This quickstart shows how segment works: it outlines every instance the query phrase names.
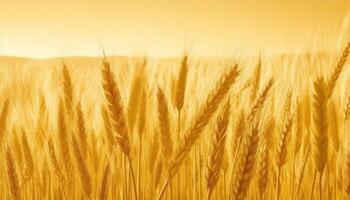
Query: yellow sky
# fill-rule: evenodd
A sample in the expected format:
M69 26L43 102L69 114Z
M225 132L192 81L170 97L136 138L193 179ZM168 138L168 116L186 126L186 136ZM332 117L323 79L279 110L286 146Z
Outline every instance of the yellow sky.
M350 7L346 0L181 0L151 0L147 1L125 0L13 0L0 2L0 54L9 55L40 57L79 55L100 55L99 39L101 40L109 54L120 54L125 55L142 53L159 56L176 55L182 52L185 46L190 46L193 53L208 55L215 55L237 53L243 54L264 51L272 53L297 50L315 43L321 48L326 48L330 43L334 42L337 28L348 11Z

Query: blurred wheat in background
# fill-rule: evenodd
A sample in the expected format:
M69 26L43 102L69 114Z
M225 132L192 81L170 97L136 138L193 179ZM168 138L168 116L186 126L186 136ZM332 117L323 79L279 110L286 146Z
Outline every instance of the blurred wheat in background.
M67 58L39 60L29 59L1 58L0 77L1 104L0 121L0 154L3 159L0 165L0 199L161 199L350 199L350 152L348 137L350 110L349 71L347 65L350 43L343 42L341 50L332 52L317 52L227 59L199 58L186 53L180 58L161 59L142 57Z

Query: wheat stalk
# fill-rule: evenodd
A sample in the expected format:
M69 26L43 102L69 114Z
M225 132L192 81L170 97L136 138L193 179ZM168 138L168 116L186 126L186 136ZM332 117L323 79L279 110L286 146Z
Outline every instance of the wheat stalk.
M9 101L8 99L4 102L0 117L0 148L2 144L2 142L3 141L6 131L7 121L9 109Z
M108 198L109 185L110 175L110 165L111 164L107 163L103 171L103 175L102 177L100 193L99 198L101 200L107 200Z
M266 145L267 144L266 140L268 140L265 138L263 143L260 148L260 158L258 162L258 173L257 171L258 177L258 187L260 198L261 199L263 199L264 194L266 190L268 184L269 170L269 154L268 149Z
M347 151L345 158L345 165L346 165L344 173L347 179L344 181L346 181L345 184L345 190L348 195L350 195L350 151Z
M191 148L197 140L199 138L200 134L208 123L211 118L216 111L219 105L229 91L231 86L235 81L239 73L237 65L231 69L229 73L223 77L221 82L215 90L209 97L204 105L195 119L184 138L180 143L178 148L177 148L172 160L172 166L170 172L170 177L174 176L185 158L191 149Z
M66 192L64 190L63 182L64 180L63 173L59 165L59 164L55 151L54 145L52 141L52 140L51 136L48 141L48 147L50 160L52 164L54 171L54 172L57 176L61 185L63 192L64 195L66 199L68 198Z
M329 138L331 143L333 147L335 152L338 152L340 148L339 129L339 124L338 122L340 121L338 115L337 116L336 106L334 101L330 101L328 105L329 109L328 110L328 116L330 116L326 119L330 121L328 122L329 126Z
M20 170L23 170L24 166L24 157L22 153L22 146L19 139L18 134L14 130L12 131L13 137L13 149L16 160Z
M153 173L156 163L159 153L160 153L159 148L159 141L157 131L152 138L150 146L149 159L148 157L149 172L152 173Z
M250 98L251 102L254 102L256 98L257 94L259 90L259 86L261 77L261 73L262 63L261 56L260 56L257 63L253 73L253 76L251 80L250 79L251 91Z
M137 118L138 126L139 145L138 164L138 189L140 196L142 195L141 190L141 185L142 185L141 181L142 155L142 151L143 143L142 141L144 133L146 126L146 117L147 109L148 97L146 93L146 85L147 83L145 79L143 82L143 85L141 89L140 104L140 106Z
M22 145L23 153L25 161L26 167L25 173L26 177L25 179L27 179L32 178L34 170L34 163L30 147L24 130L22 130Z
M134 129L134 127L139 109L139 108L143 102L140 102L140 98L142 90L143 78L143 73L144 69L147 64L147 60L143 58L141 66L139 66L142 68L137 70L139 71L134 72L134 77L131 86L131 90L129 95L129 99L127 111L128 128L131 130L128 130L132 133Z
M140 98L142 103L140 105L140 112L138 112L138 117L137 115L138 123L138 132L140 136L142 135L146 127L147 123L147 114L146 116L148 109L147 105L148 103L148 97L146 93L146 82L144 82L143 85L141 92L141 96Z
M117 133L117 140L123 152L127 156L129 156L130 150L130 143L128 133L128 129L127 129L123 106L120 92L118 88L117 82L111 70L110 64L104 58L103 63L102 75L103 77L103 89L107 102L107 107L110 114L111 123L113 127Z
M79 141L82 151L82 154L85 159L87 158L88 148L88 144L86 131L84 115L81 108L81 104L79 103L76 107L77 125L78 129Z
M329 89L328 89L323 77L319 77L314 83L314 91L315 89L313 108L314 109L313 114L313 120L314 130L312 144L312 154L316 170L319 174L320 180L320 199L322 199L322 176L327 162L328 154L328 138L327 131L328 127L327 120L327 101Z
M188 54L185 52L181 60L181 65L177 81L177 82L173 84L177 86L173 88L173 92L174 94L173 96L174 104L177 110L177 118L178 116L177 123L177 142L179 142L181 137L181 117L182 111L184 104L186 90L188 71L189 64L188 61ZM179 198L181 198L180 183L181 179L181 175L180 170L177 176L177 183L178 191L177 189L178 197Z
M48 141L48 147L49 155L54 171L59 178L63 177L63 175L60 168L57 158L55 151L54 145L52 141L51 136Z
M12 156L10 148L8 148L6 152L6 157L7 173L9 184L9 189L11 193L12 198L16 200L20 200L21 198L21 193L20 191L18 177L16 171L15 163Z
M76 160L76 164L78 169L80 173L80 177L82 185L83 185L83 189L85 193L85 194L89 199L91 196L92 190L92 186L91 179L87 166L86 160L84 159L83 154L74 136L72 136L72 140L73 152Z
M130 142L128 133L128 129L126 125L126 121L120 92L118 87L117 82L111 70L109 62L104 58L102 63L103 65L102 71L103 81L103 89L107 102L108 110L110 114L111 118L112 127L114 128L117 133L116 139L120 146L122 151L126 156L129 163L131 175L132 175L132 179L134 191L135 198L138 199L137 194L136 183L134 173L130 156Z
M40 148L43 148L46 135L45 131L46 131L48 123L47 104L46 106L45 98L42 94L40 97L40 99L39 108L37 120L36 129L36 138L38 142Z
M219 105L229 91L236 79L239 74L238 65L235 65L228 74L223 76L220 82L216 88L211 94L208 98L205 104L201 108L199 113L192 124L188 130L188 133L184 137L184 139L180 141L179 145L174 154L171 161L169 171L169 176L167 180L163 186L159 195L157 199L161 199L164 193L165 189L169 183L169 182L177 173L179 168L195 143L213 115L216 111Z
M330 79L328 83L328 91L327 98L329 98L332 96L335 86L344 67L350 52L350 42L348 42L348 43L344 49L340 58L339 59L335 68L331 75Z
M343 115L345 120L348 120L350 116L350 94L348 94L345 101L344 112L344 114Z
M61 99L59 103L58 116L58 125L59 137L60 149L61 153L66 169L67 174L70 174L71 167L70 152L69 140L69 136L67 132L66 122L65 109L62 101Z
M172 156L173 150L173 143L171 135L170 126L170 121L168 108L166 98L163 92L159 87L158 90L157 96L158 102L158 117L160 134L161 146L161 151L164 159L167 160Z
M247 121L252 121L255 115L263 105L266 100L267 96L273 85L274 81L274 79L270 79L266 85L265 86L261 93L256 100L253 105L248 115L247 116Z
M177 86L175 90L176 92L175 98L174 99L174 103L179 113L182 110L184 103L186 87L188 72L188 56L186 53L182 58L181 62L181 66L176 86Z
M275 199L277 200L279 199L280 187L280 175L282 167L284 166L286 162L289 138L289 132L291 131L292 123L292 115L288 115L290 116L287 118L283 127L283 130L280 136L279 143L278 141L277 156L276 162L277 166L277 183Z
M62 73L63 75L63 84L64 98L65 106L66 111L68 111L70 115L72 110L73 112L73 85L71 77L66 64L63 63Z
M224 154L225 150L226 137L226 133L229 122L230 110L230 105L228 100L224 105L220 114L217 118L217 120L215 126L215 131L214 129L215 137L212 146L212 150L209 161L208 169L207 184L207 188L208 192L207 195L207 199L210 199L215 187L217 184L219 177L220 170L223 163Z
M242 145L241 151L238 158L237 168L233 170L235 170L235 176L233 180L233 188L230 194L231 197L236 200L245 199L252 179L253 171L254 164L256 160L256 154L258 146L259 141L258 128L257 126L253 127L252 127L248 135L245 135L243 146Z
M268 151L270 151L274 148L275 144L274 136L276 125L275 119L270 114L269 120L268 118L267 123L264 129L264 130L263 134L266 139L266 140Z
M109 116L108 109L103 104L102 108L102 112L101 113L103 121L104 128L104 132L105 132L108 143L110 147L110 151L111 153L114 148L115 143L116 145L115 137L113 133L112 127L111 125L111 121Z
M300 101L300 99L298 99L297 106L297 111L295 123L295 133L293 138L294 146L293 158L292 171L293 176L292 177L292 188L294 187L295 181L295 173L296 167L297 157L301 149L302 145L302 140L304 131L303 130L303 122L304 116L302 104ZM294 200L295 191L293 189L292 194L292 199Z

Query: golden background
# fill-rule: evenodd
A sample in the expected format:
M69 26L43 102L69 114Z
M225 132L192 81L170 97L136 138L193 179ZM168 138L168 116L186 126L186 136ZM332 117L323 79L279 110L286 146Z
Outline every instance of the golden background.
M226 1L51 1L4 1L0 3L0 89L0 176L0 199L107 200L203 200L248 200L350 199L350 150L348 132L350 124L350 70L347 62L350 53L349 4L345 1L308 0Z
M178 55L186 47L191 49L193 54L209 55L255 54L263 49L265 53L278 53L288 51L299 51L316 46L320 48L332 48L334 43L339 37L338 30L347 19L346 13L349 9L349 3L345 0L254 0L221 0L217 1L209 0L168 1L164 0L140 1L100 0L77 0L73 1L61 0L53 0L49 1L39 0L21 1L2 1L0 5L0 54L35 57L65 56L74 55L100 55L101 51L99 43L102 42L110 54L128 55L138 53L144 53L154 56L161 56Z

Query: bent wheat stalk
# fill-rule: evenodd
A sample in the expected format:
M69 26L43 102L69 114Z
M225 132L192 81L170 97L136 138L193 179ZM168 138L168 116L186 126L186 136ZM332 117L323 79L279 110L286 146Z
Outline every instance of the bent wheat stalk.
M350 42L348 42L342 53L341 57L340 57L334 70L332 74L331 75L330 79L328 83L328 91L327 98L329 98L332 96L335 86L344 67L350 52Z
M265 101L266 100L270 90L271 90L272 87L274 82L274 78L270 79L263 90L254 103L248 115L247 116L247 121L252 121L255 115L263 105Z
M221 81L215 89L208 98L205 104L203 105L194 121L189 128L187 133L184 137L180 142L174 154L170 163L169 168L168 177L163 186L159 194L157 199L161 199L167 186L168 186L170 180L177 174L178 170L189 153L192 147L198 139L200 135L216 111L218 107L222 101L226 96L236 79L239 74L238 65L236 64L229 72L229 73L223 76Z
M129 165L132 178L132 182L134 191L135 198L138 199L134 172L130 156L130 143L125 115L120 92L118 87L117 82L111 70L109 62L104 57L103 62L102 74L103 78L103 89L107 102L107 107L111 117L110 118L111 123L114 129L117 133L116 139L121 148L122 151L127 158Z
M238 160L237 167L235 170L234 168L235 172L234 184L233 189L230 194L230 197L236 200L240 200L245 199L251 182L253 173L253 169L256 159L256 154L258 146L259 140L258 130L258 126L255 125L251 130L248 135L245 135L244 141Z
M208 200L210 199L212 194L219 179L220 170L223 163L225 147L226 139L226 131L228 126L230 113L229 111L230 109L229 99L225 105L224 105L222 113L218 116L215 128L215 138L213 144L213 149L210 157L208 169L207 184L207 191L208 189L207 198Z

